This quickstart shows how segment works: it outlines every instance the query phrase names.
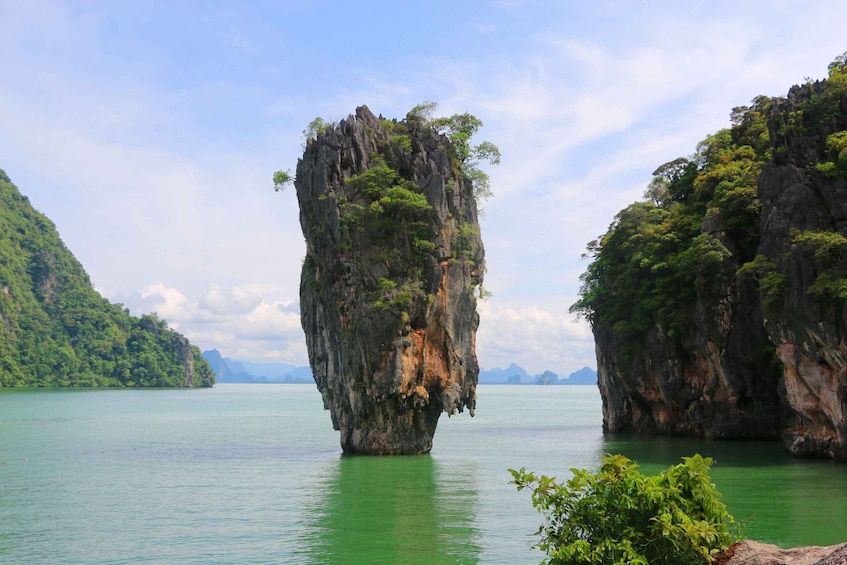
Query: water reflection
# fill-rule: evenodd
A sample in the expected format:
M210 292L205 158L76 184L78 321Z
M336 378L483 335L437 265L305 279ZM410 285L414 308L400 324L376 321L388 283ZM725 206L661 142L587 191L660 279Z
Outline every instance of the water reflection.
M809 545L827 545L841 543L847 538L847 465L830 461L794 458L777 442L713 440L673 437L608 434L604 437L605 451L609 453L621 453L638 462L645 473L657 473L680 461L681 457L698 453L716 460L710 474L731 514L746 526L746 533L749 538L784 546Z
M410 457L341 457L326 466L317 491L321 494L314 507L307 510L308 520L303 534L307 555L303 555L303 561L311 563L457 563L474 564L479 562L479 535L474 522L478 495L474 474L455 469L448 472L429 456Z

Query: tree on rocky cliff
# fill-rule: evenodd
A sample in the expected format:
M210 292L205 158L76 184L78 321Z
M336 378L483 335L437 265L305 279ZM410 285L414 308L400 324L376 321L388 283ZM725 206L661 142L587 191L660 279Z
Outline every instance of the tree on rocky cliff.
M424 122L439 132L446 133L452 143L452 147L456 157L460 161L462 172L471 182L478 206L493 196L490 186L489 176L479 167L483 161L493 165L499 164L501 155L498 147L489 141L484 141L475 146L470 143L474 134L484 125L482 121L472 114L464 113L428 120ZM430 116L437 106L434 102L427 102L413 108L408 115L421 116L425 110Z
M451 154L456 160L457 167L472 186L478 208L482 213L482 203L495 195L491 189L489 175L480 167L483 162L493 165L500 164L501 154L499 148L490 141L483 141L475 145L471 143L473 136L484 124L480 119L469 113L457 114L447 117L434 118L433 114L439 105L434 101L426 101L415 106L407 113L405 124L383 120L382 125L391 131L393 144L403 146L407 151L411 151L410 139L405 132L408 127L424 127L447 135L451 142ZM318 134L330 129L334 124L316 116L302 133L304 141L303 147L316 140ZM277 170L273 177L275 191L283 190L286 185L293 180L289 170Z

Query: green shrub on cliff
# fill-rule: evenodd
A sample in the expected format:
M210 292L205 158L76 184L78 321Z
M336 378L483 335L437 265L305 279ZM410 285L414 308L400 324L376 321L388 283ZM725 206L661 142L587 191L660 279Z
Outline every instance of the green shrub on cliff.
M737 540L737 526L710 480L708 471L713 459L696 455L684 458L682 462L655 476L646 476L637 470L638 465L622 455L606 455L599 473L593 474L585 470L572 469L573 477L564 484L557 483L556 479L509 469L518 490L531 489L533 506L544 515L545 520L536 533L542 538L536 547L547 553L546 564L610 564L617 563L663 565L709 563L714 556Z
M818 171L829 177L842 176L847 176L847 131L839 131L828 136L826 140L826 148L827 156L832 160L819 163L816 167Z
M471 144L472 137L484 124L480 119L470 113L456 114L449 117L432 118L432 114L437 107L437 103L429 101L414 106L407 114L406 121L413 123L420 123L448 136L451 142L451 149L456 168L471 183L474 195L481 212L483 202L493 196L490 186L489 176L479 167L483 161L496 166L500 162L501 154L498 147L489 141L483 141L476 145Z

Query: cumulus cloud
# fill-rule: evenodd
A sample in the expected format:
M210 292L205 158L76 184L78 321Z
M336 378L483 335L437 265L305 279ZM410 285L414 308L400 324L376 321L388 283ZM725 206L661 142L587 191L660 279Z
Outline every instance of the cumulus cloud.
M140 301L138 304L144 312L141 313L156 312L160 317L173 320L174 324L191 317L188 312L193 309L187 298L183 293L176 289L167 287L159 282L146 287L139 293Z
M571 314L549 311L532 304L518 307L496 305L490 302L481 302L478 307L481 319L477 342L479 364L484 368L506 367L511 363L517 363L532 373L540 373L547 369L564 376L585 366L596 367L596 361L593 355L593 338L588 324L583 321L577 322Z
M299 365L308 364L303 333L300 325L299 304L295 301L267 300L253 288L212 284L198 296L159 283L149 285L139 292L129 296L106 296L117 301L121 301L136 315L154 312L174 329L182 333L203 350L217 349L227 357L255 361L276 361Z
M234 315L251 313L258 306L262 303L262 297L254 292L237 287L224 288L216 284L212 284L209 289L201 296L199 304L200 307L214 314L225 315L229 314Z

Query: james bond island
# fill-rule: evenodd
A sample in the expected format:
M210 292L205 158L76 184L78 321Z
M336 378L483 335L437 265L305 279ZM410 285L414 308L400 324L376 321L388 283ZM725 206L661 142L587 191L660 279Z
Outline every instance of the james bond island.
M302 269L300 292L301 317L312 371L344 452L368 454L416 454L430 452L440 413L474 412L479 368L475 351L475 338L479 320L476 310L477 296L483 293L484 252L478 220L477 196L488 191L487 176L476 166L481 158L496 163L500 153L489 143L470 145L470 137L483 123L467 114L432 120L429 115L435 104L418 105L401 121L378 118L365 105L336 125L315 120L308 131L303 157L298 162L294 183L300 208L300 221L307 247Z

